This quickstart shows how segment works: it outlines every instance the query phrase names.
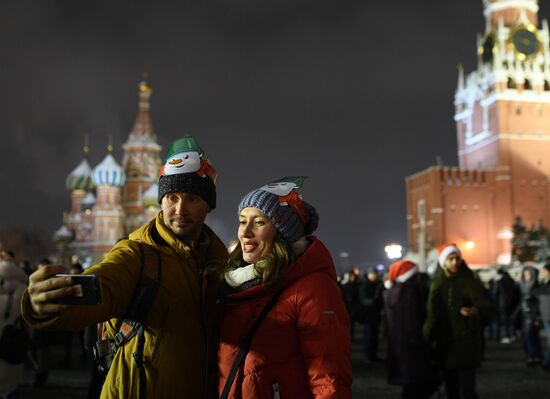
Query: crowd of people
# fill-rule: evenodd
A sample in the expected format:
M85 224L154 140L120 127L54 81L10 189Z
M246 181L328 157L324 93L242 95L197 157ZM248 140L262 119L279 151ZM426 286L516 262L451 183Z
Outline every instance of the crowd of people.
M78 338L81 359L83 364L91 360L91 344L86 345L84 341L84 331L77 332L61 331L56 332L27 328L26 333L27 339L25 343L27 350L26 361L14 363L0 357L0 398L17 399L18 389L23 381L25 364L29 365L34 372L33 386L37 388L45 386L51 369L58 366L66 368L70 368L73 361L74 336ZM34 264L27 260L17 261L15 252L9 249L1 249L0 254L0 308L4 313L4 317L0 319L0 332L8 325L14 325L22 318L19 305L23 294L28 285L28 277L40 267L51 263L48 258L41 259ZM73 257L68 272L74 274L79 274L83 272L82 266L78 261L78 257ZM62 358L57 365L52 364L51 350L56 346L61 348Z
M380 338L387 340L385 362L388 383L403 386L402 398L429 398L440 386L445 388L447 398L477 398L476 373L483 359L486 339L492 339L504 345L520 340L525 353L526 367L540 366L550 372L550 263L539 267L529 259L521 265L519 273L514 278L506 268L499 269L494 278L482 282L477 273L468 267L459 250L453 243L439 247L438 268L432 276L419 271L417 265L407 260L398 261L387 268L370 267L364 273L357 267L338 276L338 280L350 318L350 340L356 339L356 325L363 324L363 360L368 363L380 363L378 344ZM545 337L546 344L540 344Z
M71 332L62 337L67 346L66 366L70 363L73 337L78 337L82 347L93 348L105 374L99 375L94 366L89 397L188 398L351 398L351 341L357 338L357 325L361 322L364 361L378 364L384 357L389 383L403 386L403 398L428 398L443 384L448 398L476 398L476 372L483 358L485 334L492 334L504 344L513 341L520 329L528 365L550 366L548 349L543 360L539 333L542 328L550 329L550 266L543 267L541 285L535 264L526 264L518 283L502 270L488 288L477 278L453 243L441 246L438 271L431 277L419 271L418 266L406 259L392 264L384 276L377 268L369 269L364 277L356 271L337 276L332 257L322 241L314 235L319 223L319 212L298 193L305 179L299 176L283 178L247 192L237 206L237 243L229 249L204 222L207 214L216 208L216 171L192 135L173 141L160 172L158 200L162 208L158 216L118 242L97 264L83 271L76 260L70 267L70 274L96 275L100 283L101 300L99 304L69 305L62 299L82 295L82 289L67 272L69 267L42 260L35 271L15 264L14 254L4 251L0 262L0 305L6 308L3 326L21 316L33 330L33 357L36 369L35 385L45 385L48 375L48 341L63 331ZM12 365L0 358L0 366L6 371L0 377L0 397L18 398L17 384L21 381L22 364ZM387 339L387 353L380 355L379 338Z

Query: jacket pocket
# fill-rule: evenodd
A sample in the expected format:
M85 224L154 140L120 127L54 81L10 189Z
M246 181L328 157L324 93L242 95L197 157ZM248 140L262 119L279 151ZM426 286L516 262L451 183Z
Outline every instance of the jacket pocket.
M281 399L279 383L276 381L275 380L272 384L273 392L273 399Z
M158 328L149 328L145 324L146 331L146 335L144 355L146 357L150 360L156 356L157 351L159 347L159 341L162 340L165 327L166 320L170 309L167 305L163 310L163 311L160 315L160 324Z

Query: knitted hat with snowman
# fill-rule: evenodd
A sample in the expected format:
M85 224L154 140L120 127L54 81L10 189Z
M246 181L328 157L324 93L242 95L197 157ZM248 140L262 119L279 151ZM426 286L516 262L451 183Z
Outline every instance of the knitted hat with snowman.
M295 190L302 186L305 176L292 176L283 178L265 185L247 194L241 201L238 207L239 215L243 208L252 207L257 208L267 216L281 235L284 241L291 244L303 237L312 234L318 226L319 216L315 208L307 202L303 201L301 195Z
M165 162L161 167L159 181L158 202L161 203L162 199L167 193L180 192L198 195L207 202L211 209L216 208L216 190L215 183L217 176L217 172L209 161L203 158L204 153L193 136L185 136L174 141L169 147Z

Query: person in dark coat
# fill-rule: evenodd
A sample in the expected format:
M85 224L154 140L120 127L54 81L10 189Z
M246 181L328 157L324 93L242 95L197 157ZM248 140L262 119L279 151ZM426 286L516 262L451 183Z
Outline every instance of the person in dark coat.
M364 321L361 319L357 319L361 317L360 313L359 292L359 283L357 274L345 272L342 277L339 283L339 286L342 293L350 321L349 327L350 333L350 340L353 341L355 333L355 323Z
M494 312L494 305L485 292L481 282L477 280L462 258L459 250L453 243L439 247L439 267L430 288L427 319L424 325L424 336L434 343L437 356L437 361L443 372L445 383L445 388L448 399L470 398L474 399L478 398L476 386L476 374L482 359L483 343L482 338L483 326L492 316Z
M428 290L418 271L417 265L407 260L394 263L390 266L388 279L386 285L389 289L384 292L384 307L388 333L387 360L387 378L389 384L403 386L401 399L428 399L438 385L437 377L431 357L429 345L422 332L422 328L426 318L426 307L428 295Z
M541 349L539 335L541 324L539 314L539 307L538 300L534 293L538 285L538 271L533 263L530 261L525 263L522 269L521 277L519 284L521 297L519 305L515 312L521 314L521 326L523 347L527 355L527 366L536 366L541 361Z
M382 318L383 299L384 283L379 279L377 270L374 268L370 268L367 274L367 279L359 285L359 303L363 306L364 330L363 352L365 360L369 362L376 362L380 361L378 354L379 331Z
M512 342L515 338L512 320L512 315L518 304L519 296L519 289L516 283L511 277L507 271L501 269L497 271L497 275L494 280L494 298L497 309L497 318L496 339L505 344Z
M546 264L541 270L542 284L534 290L534 294L538 299L540 315L546 332L546 339L547 341L546 350L542 366L545 370L550 371L550 264Z

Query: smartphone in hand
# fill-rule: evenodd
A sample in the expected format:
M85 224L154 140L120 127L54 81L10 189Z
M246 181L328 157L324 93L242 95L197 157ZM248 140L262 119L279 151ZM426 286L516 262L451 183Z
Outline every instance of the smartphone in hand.
M51 301L58 304L79 305L96 305L101 303L101 295L99 281L96 275L90 274L86 275L58 274L54 277L71 277L74 289L74 294L58 298Z

